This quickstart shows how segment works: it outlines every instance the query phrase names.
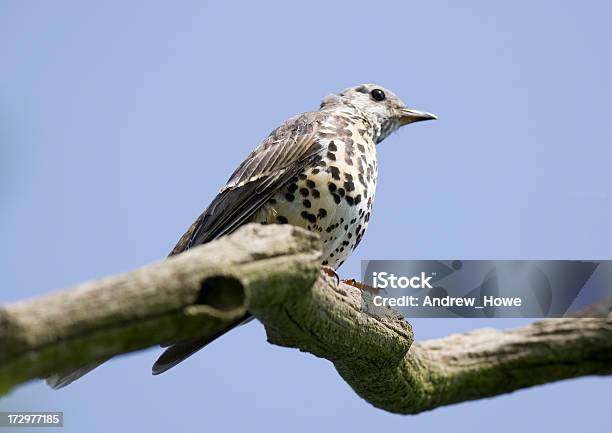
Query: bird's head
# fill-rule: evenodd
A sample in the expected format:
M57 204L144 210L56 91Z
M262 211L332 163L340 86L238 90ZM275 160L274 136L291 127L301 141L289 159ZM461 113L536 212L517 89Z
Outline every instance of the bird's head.
M374 126L374 138L377 143L381 141L401 126L420 121L438 119L433 114L408 108L401 99L392 92L377 84L363 84L354 87L348 88L339 93L327 96L321 103L321 108L343 105L359 111L366 116Z

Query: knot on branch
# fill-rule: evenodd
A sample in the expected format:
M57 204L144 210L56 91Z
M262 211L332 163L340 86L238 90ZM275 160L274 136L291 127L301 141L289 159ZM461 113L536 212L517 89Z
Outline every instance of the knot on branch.
M245 294L244 287L241 281L237 278L230 275L213 275L202 280L199 290L193 304L185 307L185 313L192 316L202 314L211 316L227 320L238 318L246 313Z
M331 360L337 367L347 362L355 368L361 365L365 370L391 367L399 365L408 352L413 341L412 327L396 312L388 308L375 307L372 301L372 295L344 283L337 285L334 279L320 272L316 281L307 296L299 296L286 299L284 303L259 309L250 308L251 312L264 324L269 342L286 347L294 347Z

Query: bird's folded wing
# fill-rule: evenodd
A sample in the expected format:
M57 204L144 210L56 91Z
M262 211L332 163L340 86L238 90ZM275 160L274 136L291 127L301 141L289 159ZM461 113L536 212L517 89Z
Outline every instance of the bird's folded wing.
M316 138L321 118L321 112L313 112L300 115L290 119L270 134L239 166L219 193L208 207L181 238L170 254L177 254L193 246L205 243L231 232L247 221L273 194L284 186L308 164L318 158L322 149Z
M279 190L302 171L305 166L319 158L322 149L316 138L322 114L317 112L304 114L291 119L275 130L251 153L232 175L226 184L208 207L183 236L170 254L177 254L193 246L205 243L231 232L244 223ZM236 326L249 320L251 316L247 313L218 334L203 337L171 345L160 357L153 366L153 374L160 374L175 366L218 337Z

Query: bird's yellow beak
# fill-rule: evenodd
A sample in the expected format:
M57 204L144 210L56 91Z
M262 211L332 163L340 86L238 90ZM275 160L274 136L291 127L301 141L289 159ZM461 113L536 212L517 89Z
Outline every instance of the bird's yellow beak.
M401 110L400 121L401 126L416 122L428 120L436 120L437 116L431 113L427 112L405 108Z

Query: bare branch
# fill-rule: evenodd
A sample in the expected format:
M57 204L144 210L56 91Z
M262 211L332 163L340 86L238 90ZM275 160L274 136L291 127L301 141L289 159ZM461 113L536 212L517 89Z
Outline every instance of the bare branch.
M318 274L319 243L315 235L290 226L269 228L254 224L233 235L154 264L117 276L89 282L54 294L0 308L0 395L16 384L35 378L66 371L120 354L167 342L215 334L245 313L248 301L244 288L264 286L280 288L290 287L306 291L311 287Z
M519 329L501 331L485 329L414 344L411 326L393 310L374 306L371 294L346 284L336 285L335 280L319 272L318 243L315 234L290 226L247 226L232 235L161 262L122 275L88 283L56 294L0 308L0 391L7 391L18 383L71 369L116 355L158 344L217 332L248 310L263 323L270 343L296 348L330 360L341 375L359 395L377 407L396 413L416 413L440 406L499 394L530 386L572 377L612 374L612 318L592 319L557 319L538 322ZM602 308L603 315L609 315L609 308Z

